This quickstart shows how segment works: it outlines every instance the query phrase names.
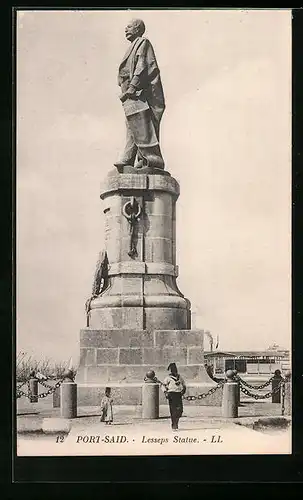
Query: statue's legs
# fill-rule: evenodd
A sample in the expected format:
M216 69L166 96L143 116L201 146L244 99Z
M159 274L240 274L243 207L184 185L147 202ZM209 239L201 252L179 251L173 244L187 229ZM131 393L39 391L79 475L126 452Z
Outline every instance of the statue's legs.
M126 145L121 159L114 165L118 167L129 165L134 166L137 153L138 155L138 162L137 167L147 166L150 167L164 168L164 161L161 152L159 142L159 131L160 121L156 119L156 118L149 108L148 110L138 112L126 117L126 127L127 131L126 138Z
M130 166L134 166L135 161L138 149L136 144L135 143L133 134L129 125L128 121L126 119L126 143L125 148L120 160L114 164L118 167L120 166L124 166L128 165Z
M160 122L158 122L150 109L138 112L127 117L129 128L130 128L136 145L138 149L138 159L141 166L164 168L164 161L161 152L159 142L159 128Z

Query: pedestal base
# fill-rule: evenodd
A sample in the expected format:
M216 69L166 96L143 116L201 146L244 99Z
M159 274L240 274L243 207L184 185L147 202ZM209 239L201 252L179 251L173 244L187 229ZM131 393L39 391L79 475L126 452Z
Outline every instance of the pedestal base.
M78 385L78 405L99 405L106 386L112 387L113 397L116 404L128 404L132 405L141 404L141 393L145 375L150 370L154 370L158 379L162 382L168 373L167 368L170 362L175 362L181 375L185 380L187 387L187 395L197 395L206 392L217 384L208 375L204 366L203 343L204 332L200 330L121 330L96 330L87 328L80 331L80 364L77 374L76 381ZM214 394L204 399L197 400L188 404L211 405L221 404L222 390L217 390ZM160 403L165 404L165 398L161 391Z

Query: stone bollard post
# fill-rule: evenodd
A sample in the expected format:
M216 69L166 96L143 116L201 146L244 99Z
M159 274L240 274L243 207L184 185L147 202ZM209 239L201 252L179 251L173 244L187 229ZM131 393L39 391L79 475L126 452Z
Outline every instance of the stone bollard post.
M142 388L142 417L145 419L159 419L159 384L155 380L155 373L152 369L151 371L147 372L144 382L145 382Z
M30 394L30 398L29 399L31 403L37 403L38 401L38 381L36 377L35 378L35 373L33 370L30 374L29 385Z
M56 388L53 394L53 408L60 408L60 396L61 390L59 386L58 388Z
M284 406L284 415L291 416L292 412L292 385L291 374L289 371L285 376L285 387Z
M234 382L235 380L238 384L237 399L237 403L239 407L240 405L240 395L241 397L240 383L238 374L237 370L232 370L234 374Z
M66 418L77 418L77 384L73 381L73 377L71 372L67 372L64 382L61 385L60 397L61 411L61 417Z
M283 378L281 375L281 372L278 368L276 371L275 369L274 375L272 379L272 391L274 391L278 387L281 382ZM272 403L281 403L281 387L280 390L277 391L272 394Z
M226 381L223 388L222 411L222 416L225 418L238 418L238 389L239 383L234 379L234 375L233 370L227 370L226 375Z

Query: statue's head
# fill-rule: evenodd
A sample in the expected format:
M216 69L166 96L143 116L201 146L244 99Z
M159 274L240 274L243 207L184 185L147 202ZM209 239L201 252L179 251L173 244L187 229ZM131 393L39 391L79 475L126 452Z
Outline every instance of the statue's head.
M128 24L125 29L125 33L127 40L131 42L137 38L143 35L145 31L145 25L143 21L139 19L132 19Z

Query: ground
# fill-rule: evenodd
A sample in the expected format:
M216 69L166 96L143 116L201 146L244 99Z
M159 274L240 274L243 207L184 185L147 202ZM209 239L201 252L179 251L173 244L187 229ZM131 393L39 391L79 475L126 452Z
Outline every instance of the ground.
M77 417L68 421L60 418L60 408L52 408L52 397L48 396L37 403L30 403L26 398L20 398L17 402L18 455L88 455L185 454L212 454L291 453L291 443L290 417L281 417L281 405L267 401L258 402L247 400L239 406L239 415L237 419L222 419L220 407L198 406L189 403L185 405L178 433L173 433L171 429L168 406L160 405L159 420L142 420L141 406L114 406L114 423L110 427L100 422L100 407L79 407ZM46 433L41 433L42 427Z

